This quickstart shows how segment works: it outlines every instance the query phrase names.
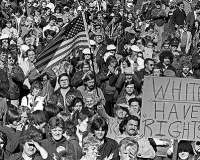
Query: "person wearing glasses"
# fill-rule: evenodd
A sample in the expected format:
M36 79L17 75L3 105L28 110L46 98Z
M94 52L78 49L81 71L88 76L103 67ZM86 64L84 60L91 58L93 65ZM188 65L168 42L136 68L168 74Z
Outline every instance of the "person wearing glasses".
M51 97L49 101L49 103L51 103L55 104L59 107L60 111L64 111L68 113L70 113L68 108L72 103L72 102L76 96L77 97L82 98L81 92L76 89L75 90L72 86L71 88L70 78L67 73L62 73L58 78L58 82L60 87L49 97Z
M154 60L150 58L146 58L144 61L144 68L139 71L135 73L140 80L142 81L144 78L144 76L149 76L153 74L154 64L155 64Z

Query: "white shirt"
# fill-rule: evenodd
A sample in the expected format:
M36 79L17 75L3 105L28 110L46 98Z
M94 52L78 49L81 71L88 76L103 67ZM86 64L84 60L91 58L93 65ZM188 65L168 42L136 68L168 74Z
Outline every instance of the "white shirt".
M28 95L23 97L22 99L21 106L25 106L29 108L30 110L34 111L39 110L43 110L44 106L44 103L45 97L41 97L41 96L34 97L33 95L29 94ZM33 109L31 105L33 104L36 103L36 105L35 105Z

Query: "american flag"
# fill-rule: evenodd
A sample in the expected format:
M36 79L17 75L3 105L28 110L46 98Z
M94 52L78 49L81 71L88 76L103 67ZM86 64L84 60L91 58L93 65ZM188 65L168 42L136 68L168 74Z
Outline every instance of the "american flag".
M75 49L88 47L88 41L84 25L83 17L81 14L78 16L67 25L63 27L59 33L51 41L37 57L37 61L35 65L38 71L43 73L49 69L56 65L64 59L70 56L72 50Z

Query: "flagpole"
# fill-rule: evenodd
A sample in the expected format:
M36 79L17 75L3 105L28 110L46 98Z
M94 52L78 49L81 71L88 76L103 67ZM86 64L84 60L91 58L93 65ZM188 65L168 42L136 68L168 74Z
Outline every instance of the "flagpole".
M87 24L84 11L81 11L84 24L85 29L86 37L88 41L88 45L90 50L91 56L92 66L94 75L95 87L96 89L97 95L99 98L99 94L97 86L96 74L94 66L94 58L92 53L91 44L90 46L90 41L89 37Z

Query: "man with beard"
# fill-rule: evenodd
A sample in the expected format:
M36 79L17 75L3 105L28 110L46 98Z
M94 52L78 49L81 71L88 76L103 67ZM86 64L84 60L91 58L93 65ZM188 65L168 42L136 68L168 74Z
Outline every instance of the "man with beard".
M151 159L155 158L155 152L157 151L156 147L156 143L155 142L152 138L148 138L142 137L139 133L139 121L140 121L138 117L130 115L130 116L124 118L122 122L120 123L119 127L120 133L121 131L121 136L119 136L116 140L118 143L123 139L127 137L129 137L133 139L138 142L139 146L139 148L137 156L140 158L146 158Z
M105 99L103 93L101 89L95 86L96 85L98 84L95 84L95 76L92 72L88 72L82 79L84 81L84 85L81 86L77 88L81 93L84 98L89 96L94 98L96 103L102 102L100 103L104 105L105 105Z
M80 92L76 89L72 88L70 84L70 79L69 77L65 72L58 77L58 82L60 86L60 88L59 88L54 92L49 101L49 103L57 105L59 107L60 111L64 111L68 113L69 113L68 106L71 105L72 102L75 97L83 98Z

